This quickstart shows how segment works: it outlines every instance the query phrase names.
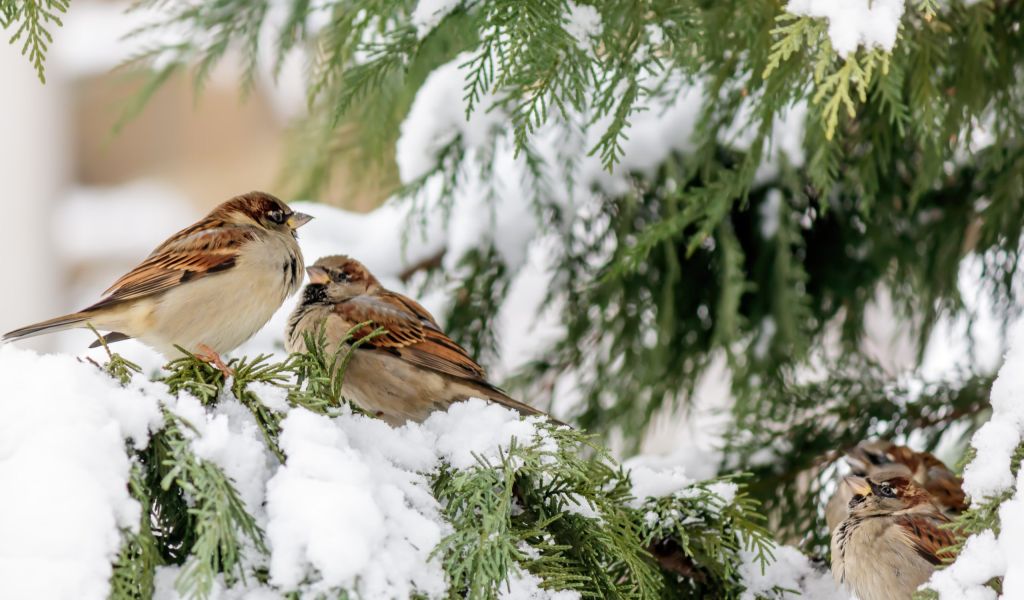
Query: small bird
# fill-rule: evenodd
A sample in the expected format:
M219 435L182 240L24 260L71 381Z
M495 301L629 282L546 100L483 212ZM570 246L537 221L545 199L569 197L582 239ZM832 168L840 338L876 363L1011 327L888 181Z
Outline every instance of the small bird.
M513 399L487 381L484 370L463 349L443 332L432 315L420 304L405 296L388 290L359 262L346 256L332 256L319 259L307 271L310 282L303 291L302 300L290 317L286 332L286 347L291 352L305 351L305 333L315 334L323 326L330 351L337 351L339 343L351 329L364 322L373 322L353 332L352 340L362 339L380 326L385 332L356 346L345 373L342 394L367 411L378 416L393 426L399 426L409 420L422 422L435 410L444 410L452 403L474 397L486 399L516 410L525 415L544 415L539 410Z
M947 516L953 517L958 515L968 508L967 498L962 488L962 479L958 477L940 460L929 452L915 451L906 446L899 446L883 440L878 440L860 444L848 453L847 460L853 468L854 474L862 474L870 476L874 470L893 465L904 465L912 475L913 480L927 491Z
M955 517L968 508L966 496L962 488L962 479L958 477L941 461L930 453L915 451L905 446L898 446L882 439L862 443L847 452L845 457L853 475L880 480L900 476L912 479L926 490L947 517ZM849 514L848 503L854 494L849 486L842 482L826 505L825 514L830 533Z
M2 336L5 342L76 327L91 327L111 332L103 337L104 344L135 337L170 358L177 355L176 344L229 373L220 356L242 344L266 323L286 298L300 287L303 261L295 230L313 218L291 210L284 202L267 193L250 192L220 204L200 221L176 233L155 249L145 260L114 283L105 293L103 299L84 310L17 329Z
M954 533L943 526L951 522L934 503L928 492L908 478L900 476L882 480L849 476L845 483L855 492L849 504L850 515L833 531L831 540L832 570L835 580L850 587L860 600L910 600L915 590L929 579L935 567L952 556L946 548L956 543Z

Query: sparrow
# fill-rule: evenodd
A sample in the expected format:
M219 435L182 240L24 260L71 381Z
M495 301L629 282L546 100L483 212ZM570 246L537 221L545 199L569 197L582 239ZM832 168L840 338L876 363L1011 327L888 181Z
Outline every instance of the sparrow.
M956 476L944 463L928 452L917 452L905 446L898 446L883 440L862 443L847 452L845 458L854 476L869 477L878 480L899 476L908 478L924 488L947 517L955 517L968 508L968 502L962 488L962 479ZM826 506L825 516L830 533L848 514L848 504L854 493L849 486L841 482Z
M354 341L364 338L379 327L385 332L360 344L345 344L353 353L343 378L342 395L395 427L410 421L422 422L435 410L444 410L452 403L474 397L485 399L516 410L525 415L544 415L541 411L510 397L487 380L484 369L471 358L467 351L447 336L430 313L416 301L385 288L363 264L345 255L320 258L307 271L310 283L305 287L299 304L289 318L286 331L286 348L293 353L306 351L305 334L316 334L323 327L329 351L335 352L348 333L359 324L372 322L355 330L350 339Z
M837 583L848 586L860 600L910 600L915 590L929 579L935 567L953 556L946 548L956 543L954 532L944 526L950 522L925 490L911 479L901 476L879 480L869 477L848 476L846 484L855 492L849 503L850 514L834 531L831 538L832 572Z
M229 373L220 356L242 344L266 323L286 298L299 289L304 264L295 231L313 217L291 210L284 202L267 193L252 192L235 197L215 208L203 219L171 236L137 266L113 283L100 301L80 311L17 329L2 336L5 342L77 327L91 327L110 332L90 347L134 337L170 358L178 354L177 345Z

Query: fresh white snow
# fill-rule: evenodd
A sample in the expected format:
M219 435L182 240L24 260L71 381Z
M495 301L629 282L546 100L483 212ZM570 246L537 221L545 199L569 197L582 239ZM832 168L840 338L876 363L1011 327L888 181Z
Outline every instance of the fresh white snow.
M433 30L441 21L446 16L460 4L461 0L419 0L412 15L412 24L416 27L419 38L423 38Z
M6 599L105 599L113 560L120 547L120 529L138 529L140 507L127 491L130 464L125 442L130 438L138 448L147 445L149 428L160 420L156 398L144 388L124 389L94 366L65 355L42 356L10 346L0 346L0 475L0 596Z
M834 48L840 55L845 56L855 51L860 46L879 47L885 50L892 50L897 38L900 22L905 9L905 0L790 0L786 6L786 10L795 15L828 19L828 34Z
M758 598L778 598L782 599L797 598L812 600L850 600L850 596L836 585L830 571L822 567L813 565L809 559L796 548L789 546L778 546L773 550L774 561L763 570L752 552L746 551L742 552L744 561L739 570L747 589L741 596L741 600L754 600ZM784 592L778 593L775 589L797 591L800 595Z
M1012 496L999 507L1000 530L998 534L989 530L969 538L963 551L949 568L936 572L926 586L939 592L940 600L969 599L995 599L996 593L983 585L993 577L1003 576L1003 599L1024 597L1024 486L1019 475L1016 479L1010 471L1012 456L1016 448L1024 439L1024 325L1018 324L1010 334L1010 348L991 391L992 416L974 435L970 444L976 449L976 456L964 469L964 488L974 505L1008 492Z
M594 6L577 4L571 0L567 0L569 9L564 17L566 22L565 29L574 38L581 49L586 51L591 49L594 43L594 38L600 35L602 30L602 23L600 14Z

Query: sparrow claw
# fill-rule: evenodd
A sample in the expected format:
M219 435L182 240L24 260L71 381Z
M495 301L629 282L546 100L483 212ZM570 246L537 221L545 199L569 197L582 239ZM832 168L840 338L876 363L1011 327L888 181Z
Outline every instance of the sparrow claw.
M197 352L194 354L196 358L209 363L216 367L223 375L225 379L234 375L233 370L225 364L219 354L211 348L205 344L199 344L197 348Z

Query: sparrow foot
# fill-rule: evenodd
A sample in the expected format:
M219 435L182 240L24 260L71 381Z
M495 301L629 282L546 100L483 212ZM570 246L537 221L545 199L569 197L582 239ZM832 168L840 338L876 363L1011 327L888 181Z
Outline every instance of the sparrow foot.
M216 367L223 374L225 379L235 374L224 362L218 353L205 344L199 344L195 353L196 358L209 363Z

